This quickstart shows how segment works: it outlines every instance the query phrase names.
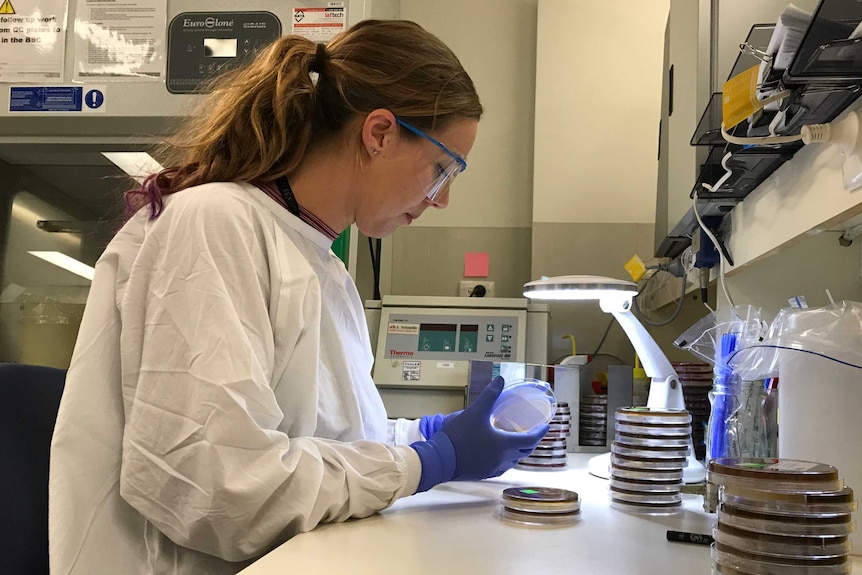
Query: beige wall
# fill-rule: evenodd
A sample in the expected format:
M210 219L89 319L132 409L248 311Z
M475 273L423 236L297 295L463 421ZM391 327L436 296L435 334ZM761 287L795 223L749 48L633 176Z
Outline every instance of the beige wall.
M411 227L399 229L392 238L393 259L397 262L398 273L392 276L392 294L458 296L458 283L463 273L463 253L468 252L489 252L489 280L494 281L495 297L522 297L524 283L531 280L530 259L531 232L529 228L462 228L458 227L436 228Z
M535 148L533 206L533 222L624 223L652 224L655 220L658 136L660 113L664 32L668 14L668 0L607 0L600 2L561 0L539 0L537 44Z
M737 305L751 304L762 308L765 319L771 321L780 309L788 306L788 299L800 295L804 295L811 307L819 307L829 303L825 288L829 289L836 301L845 300L862 301L862 240L858 238L848 247L839 246L838 239L840 232L827 232L805 236L793 245L748 267L733 273L727 279L728 287L732 297Z
M444 211L429 210L411 227L482 227L529 228L531 220L532 158L533 144L537 0L401 0L401 18L415 21L442 39L455 53L473 79L485 109L475 145L468 159L468 169L459 176L451 191L449 207Z

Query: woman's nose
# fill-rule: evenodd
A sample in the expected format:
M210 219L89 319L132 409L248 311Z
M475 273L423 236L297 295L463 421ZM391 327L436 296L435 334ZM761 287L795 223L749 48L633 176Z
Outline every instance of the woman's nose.
M449 185L447 184L444 189L439 192L434 200L426 199L427 202L433 207L439 209L444 209L448 206L449 192Z

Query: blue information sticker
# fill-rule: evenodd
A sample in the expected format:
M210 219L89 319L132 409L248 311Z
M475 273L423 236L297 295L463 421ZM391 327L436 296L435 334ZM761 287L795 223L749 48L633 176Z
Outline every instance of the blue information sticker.
M10 91L9 112L82 112L83 96L83 87L79 86L11 86ZM93 104L98 100L98 105L89 107L100 107L105 97L99 91L99 96L93 100Z
M84 101L88 108L93 109L98 109L104 102L104 96L103 92L97 89L91 89L85 94Z

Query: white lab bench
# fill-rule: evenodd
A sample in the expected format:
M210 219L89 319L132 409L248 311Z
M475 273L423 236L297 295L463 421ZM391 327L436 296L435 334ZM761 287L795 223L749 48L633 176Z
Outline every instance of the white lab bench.
M586 467L590 454L570 454L568 470L555 472L510 471L496 479L479 482L453 482L396 502L392 507L366 519L325 525L288 541L242 571L240 575L280 575L292 573L379 575L383 573L450 575L600 574L708 574L712 571L709 546L667 542L666 530L710 533L716 516L703 512L701 496L685 495L685 511L671 516L644 516L630 514L610 508L606 481L587 474ZM566 488L578 492L582 501L580 521L574 526L559 528L529 528L503 523L498 516L502 490L514 486L549 486ZM862 574L862 557L854 557L854 569Z

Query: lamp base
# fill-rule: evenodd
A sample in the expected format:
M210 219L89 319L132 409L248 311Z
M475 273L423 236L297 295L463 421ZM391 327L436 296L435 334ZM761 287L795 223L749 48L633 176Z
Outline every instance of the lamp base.
M683 470L683 482L688 484L704 482L706 477L706 470L702 464L697 460L692 453L687 458L687 465ZM607 452L591 458L588 463L588 469L589 473L603 479L609 479L610 475L611 459L611 453Z

